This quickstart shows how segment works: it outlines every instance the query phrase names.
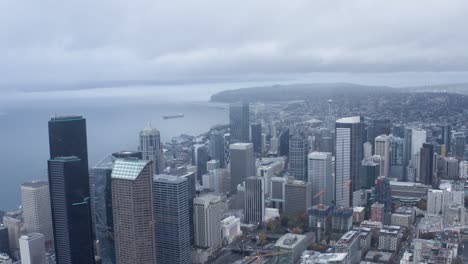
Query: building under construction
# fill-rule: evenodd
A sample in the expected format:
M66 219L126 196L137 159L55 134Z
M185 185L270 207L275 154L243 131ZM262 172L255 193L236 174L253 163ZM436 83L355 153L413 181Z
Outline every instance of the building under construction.
M332 212L332 232L338 234L343 234L352 229L352 223L353 209L351 208L334 208Z
M309 224L310 230L315 233L315 239L317 243L319 243L326 238L326 234L330 231L330 222L332 207L324 205L316 205L308 208Z

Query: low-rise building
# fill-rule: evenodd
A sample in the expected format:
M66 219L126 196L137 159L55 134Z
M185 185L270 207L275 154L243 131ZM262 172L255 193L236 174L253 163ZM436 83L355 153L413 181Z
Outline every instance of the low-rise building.
M288 263L295 264L300 260L302 252L304 252L307 248L311 242L310 236L289 233L284 235L278 239L274 246L281 251L290 251L290 257Z
M380 230L379 237L379 244L378 249L384 251L395 252L399 249L401 238L402 233L401 228L400 226L385 226L384 228Z
M228 244L232 243L234 239L242 235L242 232L240 226L240 218L238 218L234 216L230 216L221 221L221 226L223 241L224 244Z
M409 228L411 224L411 216L409 215L403 214L399 214L395 213L391 215L391 225L396 226L404 227Z
M360 223L365 220L365 207L354 207L353 210L353 223Z
M355 264L359 263L361 258L360 247L360 241L359 232L354 230L350 231L349 231L342 236L340 240L339 239L335 245L334 244L335 252L338 253L346 253L348 254L349 262L351 264Z
M349 262L348 254L346 253L324 253L319 255L314 259L310 262L302 263L303 264L348 264Z
M379 251L371 250L365 255L364 260L365 263L377 263L381 264L390 263L390 262L392 259L393 254L391 253Z

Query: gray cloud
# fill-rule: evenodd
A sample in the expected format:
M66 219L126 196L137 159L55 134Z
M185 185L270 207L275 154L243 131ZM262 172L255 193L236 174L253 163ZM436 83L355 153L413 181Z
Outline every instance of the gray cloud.
M215 78L245 75L269 75L326 72L468 71L468 34L465 28L468 23L468 2L463 0L436 1L428 0L406 1L402 0L388 1L359 0L277 1L260 0L252 1L219 1L215 0L197 1L127 1L121 0L83 1L22 1L6 0L0 2L0 73L2 83L43 82L81 82L111 80L159 80L205 78Z

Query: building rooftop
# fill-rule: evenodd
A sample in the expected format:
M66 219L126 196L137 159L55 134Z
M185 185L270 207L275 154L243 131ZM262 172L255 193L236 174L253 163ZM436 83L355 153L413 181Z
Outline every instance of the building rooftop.
M61 116L55 115L57 116L52 117L50 121L48 122L58 122L71 121L85 119L80 115L67 115Z
M35 188L41 187L48 186L48 182L46 181L36 180L38 181L33 181L25 182L21 185L22 187Z
M43 238L44 236L43 234L37 233L29 233L31 234L24 235L19 238L22 240L33 240L39 238Z
M158 174L160 175L154 175L153 180L155 182L165 182L176 183L180 183L187 180L185 177L181 177L172 175L162 174Z
M135 180L141 173L145 166L151 162L151 161L140 160L136 159L116 159L114 165L111 175L112 179Z
M80 161L81 159L76 156L67 156L65 157L57 157L50 159L50 161L65 162L69 162Z
M287 249L292 249L302 241L307 238L306 237L305 235L301 235L289 233L280 237L276 243L275 244L276 247L279 247Z
M355 239L359 237L359 232L354 230L353 230L346 232L337 242L335 245L335 246L340 245L348 245Z
M385 252L379 251L375 251L371 250L365 255L364 260L367 261L372 261L380 263L386 263L390 261L392 257L392 253Z
M251 148L253 148L253 144L251 143L233 143L235 144L230 144L229 148L231 149L240 150L245 150Z
M324 263L323 264L331 262L344 262L347 256L347 253L323 253L317 256L317 257L314 261L314 263L320 264Z
M346 117L336 120L336 123L344 123L348 124L355 123L360 123L361 121L361 117L359 116L354 116L352 117Z

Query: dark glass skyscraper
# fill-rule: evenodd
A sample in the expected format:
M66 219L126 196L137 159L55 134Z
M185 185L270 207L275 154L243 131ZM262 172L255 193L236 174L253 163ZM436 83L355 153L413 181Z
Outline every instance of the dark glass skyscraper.
M189 216L189 209L188 198L189 192L187 179L182 177L167 175L156 175L153 179L153 196L154 216L155 246L157 263L164 264L191 264L191 258L190 231L189 222L189 218L194 216Z
M54 237L57 263L64 264L72 263L81 264L95 263L94 254L94 237L92 225L88 163L86 128L86 120L80 116L67 116L63 117L54 117L49 122L49 135L50 159L48 162L48 169Z
M420 153L420 182L426 185L432 185L433 183L433 174L434 168L433 164L434 156L434 147L432 144L428 144L424 143Z
M245 102L241 103L237 103L231 104L229 109L230 127L230 137L231 143L245 142L249 142L249 127L250 123L249 110L249 104Z
M225 145L224 134L221 134L219 131L213 130L210 134L209 150L211 158L219 161L219 164L221 168L225 168Z
M260 123L256 123L251 125L251 142L253 143L253 147L254 153L261 154L262 152L262 127Z

